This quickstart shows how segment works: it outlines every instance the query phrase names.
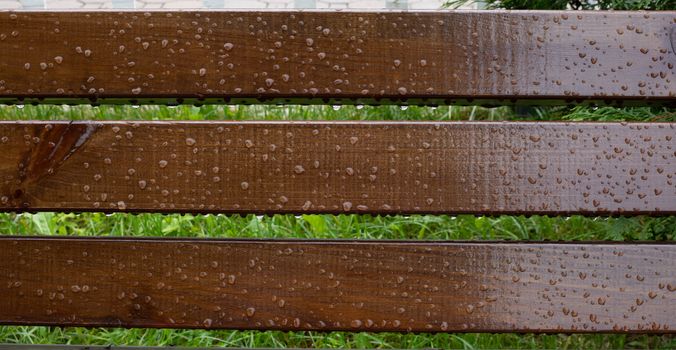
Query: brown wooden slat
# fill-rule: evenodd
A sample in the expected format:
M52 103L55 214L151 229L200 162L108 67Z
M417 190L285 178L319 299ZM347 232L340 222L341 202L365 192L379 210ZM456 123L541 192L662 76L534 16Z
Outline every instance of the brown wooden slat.
M604 102L637 101L674 104L676 93L675 71L676 11L650 12L519 11L463 12L441 11L426 12L238 11L138 11L0 12L0 103L61 102L178 102L262 102L357 103L429 103L474 102L505 103L515 99L530 100L534 103L591 100Z
M581 244L402 242L380 241L283 241L130 239L22 238L5 236L0 239L0 284L3 288L0 309L0 324L304 330L467 332L610 332L673 333L675 328L676 246L652 244Z
M63 211L124 211L254 213L444 213L645 214L664 215L676 213L676 144L674 123L546 123L316 122L4 122L0 123L0 211L58 210Z

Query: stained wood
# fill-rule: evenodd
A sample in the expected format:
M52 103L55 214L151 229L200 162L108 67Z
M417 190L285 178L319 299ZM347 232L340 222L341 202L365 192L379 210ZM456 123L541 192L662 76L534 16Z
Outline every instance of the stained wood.
M0 237L0 283L3 287L3 296L0 300L0 323L34 325L310 330L464 332L614 332L674 333L676 246L653 244L589 244L401 242L381 241L281 241L72 238L20 238Z
M676 12L493 11L463 12L445 11L423 12L275 11L209 11L152 11L0 12L0 102L14 103L71 102L174 103L302 102L307 103L506 103L516 100L537 103L592 100L600 102L648 102L674 104L676 93L675 72Z
M675 123L545 123L317 122L0 122L0 211L125 211L243 213L446 213L643 214L664 215L676 213L676 154Z

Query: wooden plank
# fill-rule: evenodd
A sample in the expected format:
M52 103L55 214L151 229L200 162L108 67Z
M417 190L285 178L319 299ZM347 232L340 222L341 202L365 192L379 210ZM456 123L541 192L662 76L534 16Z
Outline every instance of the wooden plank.
M483 123L377 122L0 122L0 211L92 211L230 213L422 213L613 214L639 214L670 215L676 213L676 154L675 123L523 123L487 122Z
M22 238L5 236L0 239L0 284L3 288L0 309L0 324L36 325L251 329L306 330L465 332L618 332L673 333L675 328L676 246L655 244L580 244L447 242L179 240L154 239L68 238Z
M475 11L383 12L317 11L129 11L23 12L5 11L0 13L0 103L80 102L89 103L230 103L253 102L354 103L505 103L516 101L536 103L580 101L675 104L676 95L675 44L676 11L648 12Z

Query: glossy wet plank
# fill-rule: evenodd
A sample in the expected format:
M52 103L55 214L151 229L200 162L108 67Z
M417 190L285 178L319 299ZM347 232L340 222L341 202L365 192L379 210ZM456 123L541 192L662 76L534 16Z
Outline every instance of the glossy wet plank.
M613 332L672 333L676 326L674 319L676 246L653 244L561 244L531 243L344 241L281 241L70 238L22 238L5 236L0 239L0 284L4 288L0 302L0 323L37 325L306 330L465 332Z
M341 11L124 11L14 12L0 11L0 103L71 102L172 103L302 102L307 103L509 103L515 101L537 103L582 101L674 104L676 93L675 70L676 12L494 11L363 12Z
M363 213L385 214L404 213L459 213L628 214L668 215L676 213L676 144L674 123L572 123L450 122L145 122L0 122L0 211L34 211L39 210L78 211L258 213Z

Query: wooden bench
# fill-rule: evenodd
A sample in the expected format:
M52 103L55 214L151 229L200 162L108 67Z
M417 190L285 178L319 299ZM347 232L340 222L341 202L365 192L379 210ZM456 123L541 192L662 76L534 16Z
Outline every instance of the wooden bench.
M543 104L676 105L676 12L570 12L540 11L450 12L194 11L6 12L0 12L0 102L7 104L75 103L98 104L264 103L371 104ZM0 122L0 210L8 212L63 211L260 214L413 214L676 215L676 123L438 122L237 122L8 121ZM676 247L662 242L545 242L256 240L35 237L1 236L0 243L0 324L77 326L431 332L590 332L673 333L676 328Z

